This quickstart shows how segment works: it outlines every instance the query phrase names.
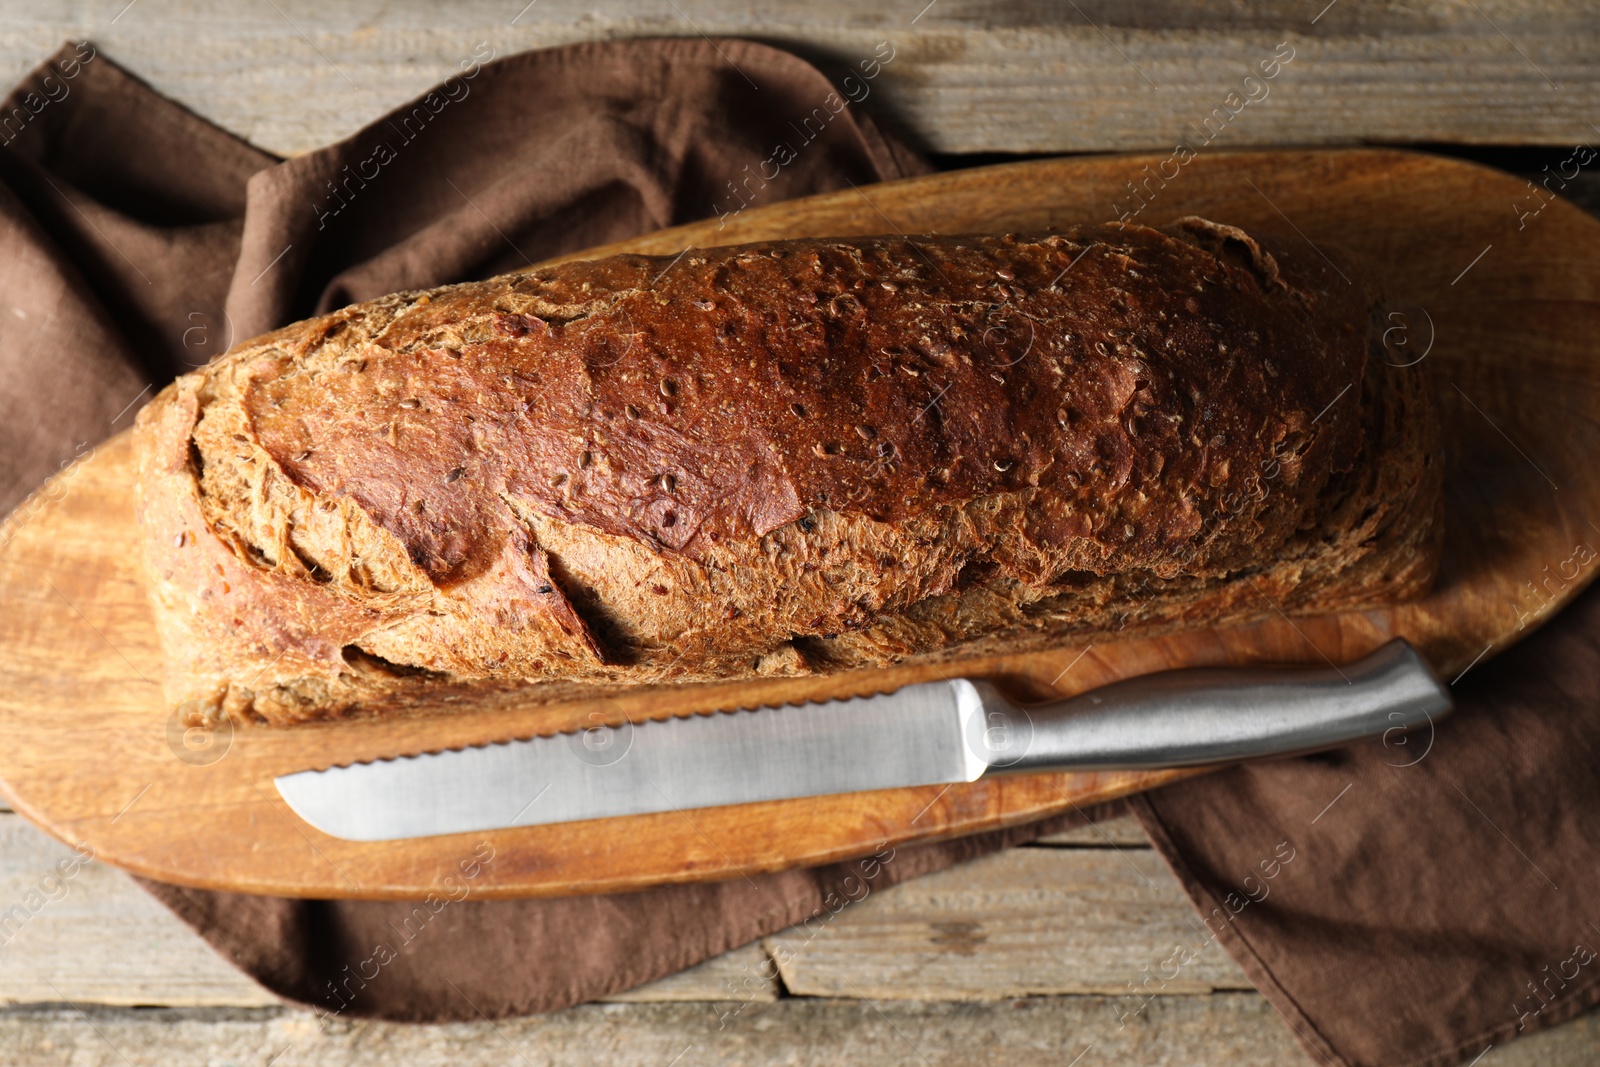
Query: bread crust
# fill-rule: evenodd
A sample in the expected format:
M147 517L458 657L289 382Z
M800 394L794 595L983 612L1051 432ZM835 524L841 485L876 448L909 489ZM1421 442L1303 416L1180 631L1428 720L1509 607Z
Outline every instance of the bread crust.
M1168 229L1112 225L1033 235L798 240L576 263L358 304L259 338L168 387L138 419L141 521L171 700L194 722L225 716L278 724L513 699L526 703L624 686L812 672L1043 645L1086 634L1218 623L1276 611L1331 610L1417 594L1433 580L1441 534L1437 431L1419 369L1384 366L1372 313L1378 301L1354 267L1199 218Z

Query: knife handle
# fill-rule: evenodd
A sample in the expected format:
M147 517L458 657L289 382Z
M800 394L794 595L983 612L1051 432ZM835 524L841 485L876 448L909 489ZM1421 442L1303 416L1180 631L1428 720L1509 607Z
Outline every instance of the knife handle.
M1368 736L1412 729L1448 715L1454 708L1449 692L1414 648L1403 639L1394 639L1359 661L1342 667L1185 668L1125 680L1057 702L1023 708L1011 703L987 682L961 680L964 730L975 777L1008 773L1172 768L1297 755L1336 747Z

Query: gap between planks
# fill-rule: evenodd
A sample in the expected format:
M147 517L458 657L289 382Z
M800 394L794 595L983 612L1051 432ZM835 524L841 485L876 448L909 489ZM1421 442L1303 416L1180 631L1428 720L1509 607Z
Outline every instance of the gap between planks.
M617 1067L660 1067L694 1051L694 1063L784 1062L805 1067L865 1056L883 1067L1052 1064L1092 1046L1104 1062L1209 1063L1237 1067L1305 1062L1276 1013L1258 993L1226 990L1245 982L1213 945L1190 976L1189 995L1156 996L1127 1027L1118 1025L1126 997L1037 994L1061 988L1115 991L1161 957L1150 954L1163 938L1182 937L1189 906L1152 851L1138 846L1136 825L1102 826L1119 848L1081 847L1078 832L1057 836L1055 846L1010 850L872 894L836 918L815 938L800 927L765 940L789 989L748 981L769 957L754 944L606 1003L496 1023L429 1026L340 1021L319 1026L314 1014L288 1008L211 953L201 940L115 869L91 863L72 876L67 894L32 913L0 949L0 1001L29 1001L0 1009L0 1062L18 1067L71 1062L84 1067L218 1063L472 1065L526 1060L551 1065L590 1063L599 1047ZM0 815L0 914L8 914L69 851L13 814ZM1594 1014L1488 1052L1476 1067L1576 1067L1600 1060L1600 1031ZM174 1003L188 1007L132 1008L119 1005ZM1115 916L1099 914L1106 901L1118 902Z
M1073 992L1120 989L1162 958L1164 940L1183 934L1191 915L1175 883L1146 848L1075 847L1089 840L1081 830L1049 838L1060 846L1014 850L878 892L826 923L826 938L809 936L815 925L777 936L792 959L782 969L793 993L842 988L853 977L875 996L990 999L1026 992ZM129 1005L246 1007L277 1004L274 997L216 955L201 939L120 872L98 863L87 863L58 889L49 879L56 864L73 853L13 813L0 818L0 1003L76 1002ZM612 999L625 1002L745 1000L767 1002L781 995L769 957L774 941L749 945ZM884 991L882 976L914 959L927 971L924 980ZM1102 824L1111 841L1144 842L1131 818ZM1183 989L1248 988L1242 976L1202 970L1212 978Z

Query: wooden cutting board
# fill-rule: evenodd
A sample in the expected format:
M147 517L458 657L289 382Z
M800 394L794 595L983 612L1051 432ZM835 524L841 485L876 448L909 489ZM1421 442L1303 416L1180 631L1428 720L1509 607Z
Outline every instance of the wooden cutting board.
M352 843L326 837L298 820L275 794L274 775L307 767L714 708L870 692L938 676L937 668L915 667L809 679L679 688L609 700L500 713L460 713L396 722L187 734L169 717L160 693L161 660L137 558L128 439L111 439L62 473L0 526L0 783L13 806L64 840L93 849L97 858L164 881L251 892L322 897L414 897L464 883L483 898L613 891L666 882L724 878L859 855L890 845L996 828L1169 781L1174 773L1056 774L387 843ZM1520 179L1460 162L1391 150L1211 154L1187 162L1143 210L1139 220L1159 224L1189 213L1363 252L1384 272L1400 312L1392 352L1424 358L1432 369L1448 446L1448 545L1441 583L1427 600L1390 609L1292 621L1276 616L1253 626L970 661L962 673L996 678L1024 699L1066 694L1149 671L1195 664L1350 661L1394 635L1410 637L1450 680L1525 635L1594 576L1600 527L1600 302L1600 223L1562 201L1544 205ZM807 235L1023 230L1108 219L1136 204L1128 182L1158 172L1165 155L1026 162L891 183L748 210L728 220L681 227L607 249L675 254L684 247Z

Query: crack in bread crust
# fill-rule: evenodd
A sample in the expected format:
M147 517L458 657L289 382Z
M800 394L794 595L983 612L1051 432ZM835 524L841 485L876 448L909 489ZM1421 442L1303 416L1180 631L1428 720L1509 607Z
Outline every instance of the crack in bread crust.
M1108 225L1040 235L805 240L692 251L680 260L627 255L373 301L276 331L175 382L139 417L141 518L171 702L196 721L226 716L278 724L453 706L551 700L633 686L813 672L1033 648L1103 633L1149 633L1286 612L1326 611L1418 595L1433 581L1442 534L1437 429L1421 372L1381 363L1372 292L1291 247L1199 219L1180 220L1170 232Z

